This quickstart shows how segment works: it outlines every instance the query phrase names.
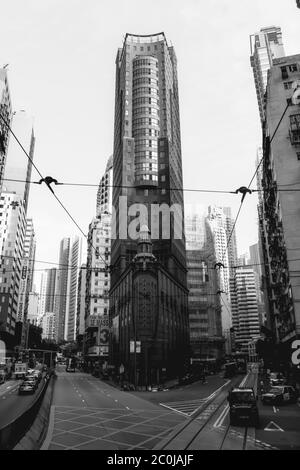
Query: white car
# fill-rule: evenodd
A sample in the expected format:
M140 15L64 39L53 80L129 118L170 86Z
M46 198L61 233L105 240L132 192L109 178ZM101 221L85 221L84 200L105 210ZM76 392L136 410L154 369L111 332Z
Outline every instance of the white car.
M267 392L262 395L262 403L265 404L275 404L292 403L296 403L297 401L298 395L297 391L291 386L281 385L279 386L274 386Z

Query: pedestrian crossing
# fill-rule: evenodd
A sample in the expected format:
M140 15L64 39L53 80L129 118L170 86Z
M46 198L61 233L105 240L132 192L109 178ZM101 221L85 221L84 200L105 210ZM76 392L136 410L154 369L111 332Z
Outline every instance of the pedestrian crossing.
M160 405L173 411L177 412L186 416L190 416L197 410L207 402L208 398L203 398L203 399L176 401L170 402L160 403Z

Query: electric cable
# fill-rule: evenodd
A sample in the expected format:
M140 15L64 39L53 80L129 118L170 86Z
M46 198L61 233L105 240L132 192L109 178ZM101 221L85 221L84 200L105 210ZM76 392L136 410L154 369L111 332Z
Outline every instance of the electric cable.
M43 178L43 176L35 164L30 156L21 143L18 138L12 130L10 125L2 115L0 112L0 117L10 132L13 136L20 147L24 153L41 178L40 182L37 184L41 184L43 180L48 188L60 205L82 234L87 240L89 243L88 236L84 231L83 231L69 211L58 197L51 188L50 183L57 181L52 178L47 176ZM51 178L53 180L51 181L47 180L47 178ZM104 259L103 260L104 263L107 264ZM90 243L93 248L94 248L92 243Z

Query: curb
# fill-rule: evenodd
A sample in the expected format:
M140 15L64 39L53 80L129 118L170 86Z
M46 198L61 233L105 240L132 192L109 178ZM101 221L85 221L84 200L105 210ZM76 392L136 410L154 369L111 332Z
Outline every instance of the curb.
M18 443L13 450L39 450L45 438L46 433L48 428L49 415L50 411L55 380L55 376L52 376L49 383L44 397L37 416L34 421L30 429Z

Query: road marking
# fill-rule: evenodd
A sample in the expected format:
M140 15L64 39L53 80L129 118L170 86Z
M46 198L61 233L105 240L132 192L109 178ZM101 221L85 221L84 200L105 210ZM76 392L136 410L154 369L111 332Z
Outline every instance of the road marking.
M7 397L3 396L2 399L5 399Z
M220 427L222 426L225 419L228 413L229 409L229 405L227 404L216 421L213 426L216 428Z
M126 409L130 410L131 409L127 406L126 405Z
M177 413L179 413L185 416L187 416L187 413L182 412L176 409L172 408L171 407L164 404L160 403L160 405L173 411Z
M273 406L273 410L275 414L277 411L275 406Z
M206 403L213 398L214 398L217 393L224 387L230 383L230 379L221 386L207 397L205 398L194 400L189 400L159 403L159 405L181 414L185 416L191 416L195 413Z
M113 401L118 402L118 400L116 399Z
M270 421L268 425L263 429L266 431L279 431L284 432L284 430L276 423L272 421Z

